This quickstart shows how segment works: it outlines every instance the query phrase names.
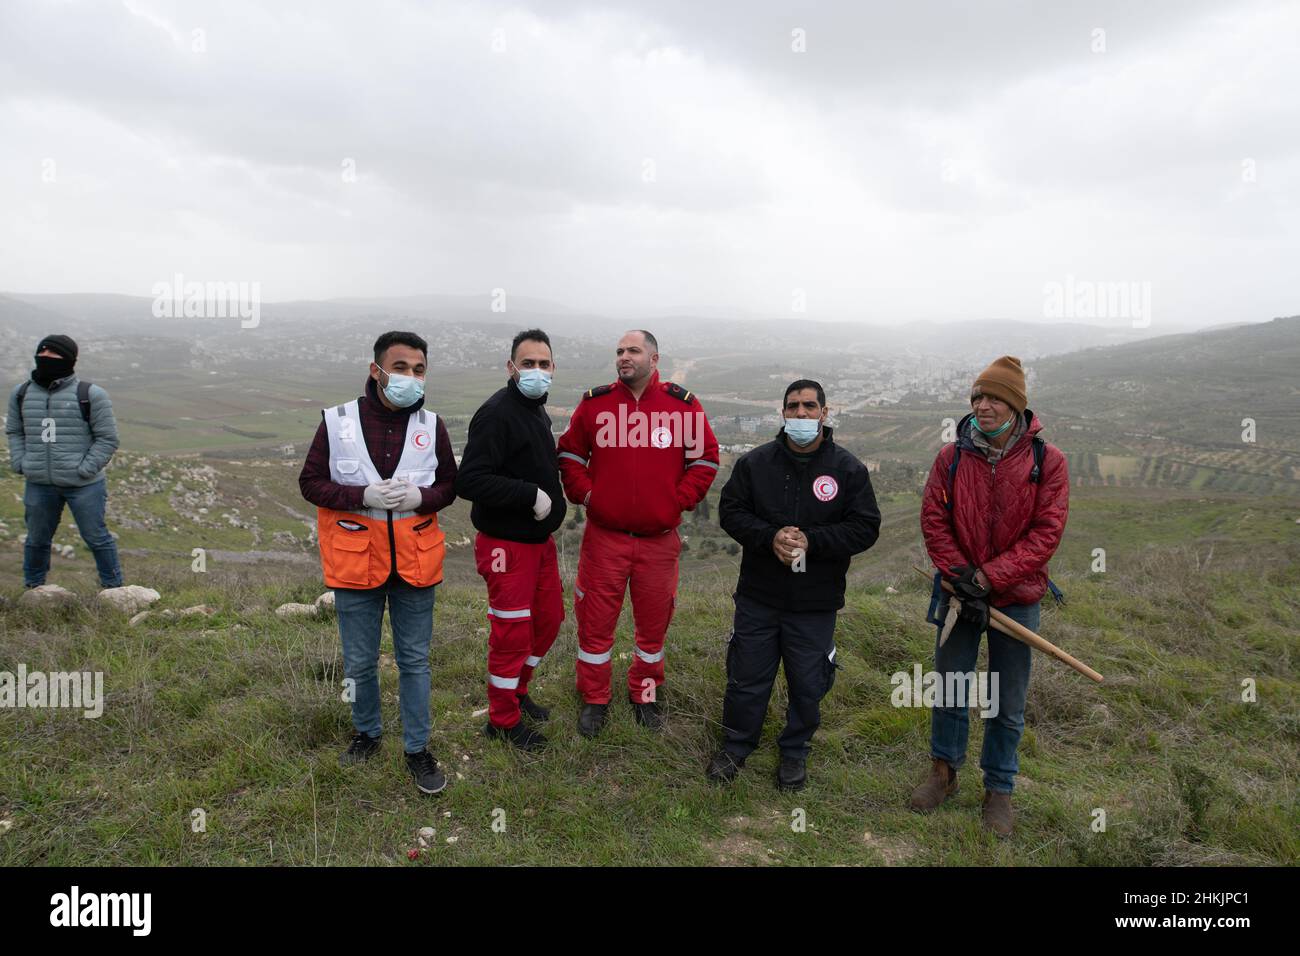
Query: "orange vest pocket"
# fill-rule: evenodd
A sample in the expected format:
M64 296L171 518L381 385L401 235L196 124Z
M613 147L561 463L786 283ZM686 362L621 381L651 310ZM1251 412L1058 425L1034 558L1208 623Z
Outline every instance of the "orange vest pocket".
M332 534L322 550L326 583L332 586L367 588L375 586L370 577L370 535L368 531L350 532L339 532Z
M415 536L417 562L419 567L419 587L440 583L443 577L443 566L445 555L445 535L435 528L432 532Z
M427 587L441 582L445 549L444 542L445 537L438 524L436 515L416 515L395 521L393 526L398 576L414 587Z

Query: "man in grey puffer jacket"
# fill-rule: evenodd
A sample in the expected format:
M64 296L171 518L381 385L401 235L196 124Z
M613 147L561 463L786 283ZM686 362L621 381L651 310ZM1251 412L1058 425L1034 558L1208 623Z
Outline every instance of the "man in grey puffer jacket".
M31 379L14 387L9 398L6 426L11 469L27 478L24 498L27 533L23 562L24 582L27 588L43 585L50 566L50 547L66 501L82 537L93 554L102 586L121 587L123 579L116 543L106 527L107 480L104 469L120 443L108 393L98 385L80 388L74 369L79 347L66 335L48 335L38 344Z

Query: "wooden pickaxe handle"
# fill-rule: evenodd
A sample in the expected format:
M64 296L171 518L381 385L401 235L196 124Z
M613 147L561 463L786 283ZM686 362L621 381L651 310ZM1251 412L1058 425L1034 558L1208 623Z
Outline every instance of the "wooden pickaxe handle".
M997 609L990 606L990 625L1004 633L1063 662L1096 682L1101 683L1104 679L1102 675L1053 644L1009 617ZM952 585L941 576L940 583L944 590L955 595ZM921 568L914 566L914 570L929 581L932 575Z

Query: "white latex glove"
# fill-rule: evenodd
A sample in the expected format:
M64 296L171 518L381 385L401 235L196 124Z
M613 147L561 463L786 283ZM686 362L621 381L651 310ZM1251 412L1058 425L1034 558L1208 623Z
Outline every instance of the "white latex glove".
M391 510L396 503L393 482L392 479L367 485L363 494L363 504L368 508L374 509Z
M422 493L420 487L408 482L401 482L395 487L400 494L397 498L392 510L403 511L415 511L422 503Z
M545 491L539 487L536 496L533 508L535 520L540 521L545 519L550 513L552 506L552 501Z

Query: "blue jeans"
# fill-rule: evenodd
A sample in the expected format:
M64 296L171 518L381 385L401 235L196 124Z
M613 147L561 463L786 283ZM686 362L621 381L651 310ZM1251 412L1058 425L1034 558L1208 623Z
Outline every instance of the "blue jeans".
M83 486L67 487L26 481L24 499L27 538L24 549L23 571L25 586L32 587L44 584L50 567L50 552L52 540L61 520L64 503L68 505L81 535L94 557L102 587L122 587L123 579L116 543L106 527L105 518L107 495L107 477Z
M355 729L377 739L382 733L378 665L382 620L386 600L393 634L394 655L399 671L400 710L405 752L416 753L426 749L430 732L430 667L429 658L436 585L417 589L398 578L374 589L335 588L335 606L341 640L346 676L355 682L352 716Z
M995 673L998 678L998 710L996 716L985 718L985 732L980 762L986 790L1011 794L1018 769L1018 744L1024 729L1024 711L1031 665L1031 647L990 627L988 633L990 678ZM958 769L965 761L969 729L969 708L935 707L932 711L931 754ZM981 635L974 626L959 620L942 648L936 645L935 670L940 674L973 672L975 668ZM1039 628L1041 604L1037 602L1031 605L1011 605L997 609L1034 632Z

